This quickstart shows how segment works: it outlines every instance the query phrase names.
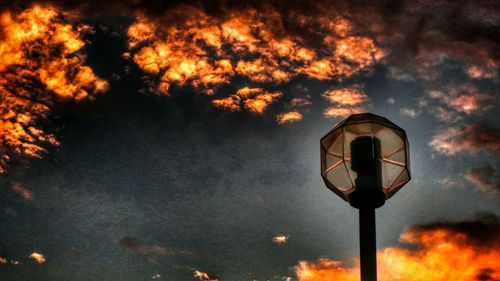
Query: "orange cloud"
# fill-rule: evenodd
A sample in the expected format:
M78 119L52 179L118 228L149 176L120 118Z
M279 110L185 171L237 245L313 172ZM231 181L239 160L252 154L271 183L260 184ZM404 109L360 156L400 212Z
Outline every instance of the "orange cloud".
M79 37L89 26L74 26L64 20L59 12L54 7L43 5L35 5L19 13L3 12L0 16L0 167L0 173L6 173L10 162L23 161L32 158L41 158L47 151L47 147L58 146L58 140L54 135L46 132L40 124L49 116L52 107L55 103L67 101L78 101L89 99L92 95L105 91L108 86L107 82L97 77L88 66L83 65L84 60L78 53L86 43Z
M334 104L343 105L353 106L361 104L367 101L368 99L367 95L360 90L359 87L352 87L350 88L342 88L329 90L324 92L322 96L329 102Z
M219 279L210 278L208 274L207 273L196 270L195 269L193 276L194 277L200 279L198 280L209 281L216 281Z
M297 276L299 281L325 281L329 280L350 281L355 281L359 280L358 274L358 268L344 268L340 262L326 259L320 259L317 263L312 263L305 261L300 261L298 265L295 268L295 272Z
M277 115L277 120L278 124L293 123L297 122L301 120L302 120L303 116L300 112L294 111L289 111L291 112L287 112Z
M333 89L325 91L322 95L325 100L334 105L334 106L326 109L323 114L326 117L334 118L341 117L346 117L352 114L364 112L363 106L368 100L368 96L362 91L358 85L354 85L349 87Z
M500 276L500 223L497 217L487 214L473 221L436 223L432 224L412 227L403 233L400 238L401 242L411 245L411 248L391 247L379 251L377 255L379 281L397 281L401 280L414 281L430 280L439 281L457 280L461 281L498 280ZM321 258L318 262L311 263L303 260L294 268L299 281L316 281L329 280L352 281L359 280L359 264L357 260L354 267L345 267L340 262Z
M240 89L234 94L229 97L220 99L213 99L212 104L216 107L227 109L231 111L239 111L243 108L253 113L260 114L264 112L270 104L274 102L283 95L281 92L267 92L261 88L253 88L245 87Z
M39 253L34 252L28 257L30 258L36 261L36 262L41 264L46 262L46 260L45 256Z
M154 92L168 96L172 85L193 87L196 91L211 95L216 94L219 87L232 83L234 78L242 78L251 83L258 83L260 89L265 86L286 83L299 75L318 80L339 80L356 74L374 65L386 54L372 39L357 34L349 21L334 12L328 17L302 17L295 15L284 16L270 6L264 14L253 8L243 8L237 11L227 10L227 17L214 17L195 7L180 4L172 13L185 19L181 22L168 23L155 20L144 15L138 15L135 22L128 28L129 49L126 53L145 73L155 86ZM279 95L257 95L248 99L236 94L229 97L212 99L212 105L234 111L244 109L261 114ZM320 44L316 46L310 46L303 37L296 34L291 34L284 24L289 21L308 33L317 36Z
M335 107L330 107L325 110L323 114L325 117L334 118L340 118L338 117L344 118L349 116L353 114L365 112L366 111L362 108L358 107L349 108Z
M282 96L283 95L279 92L276 92L272 93L265 93L259 94L251 98L244 101L244 105L246 109L254 113L261 113L272 103L278 98Z

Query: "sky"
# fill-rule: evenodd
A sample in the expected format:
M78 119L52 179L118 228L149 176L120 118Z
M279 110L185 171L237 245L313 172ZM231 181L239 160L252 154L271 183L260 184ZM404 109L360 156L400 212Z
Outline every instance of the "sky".
M461 280L500 281L500 115L498 110L500 50L500 4L496 1L314 1L169 1L122 1L115 3L80 1L20 1L0 3L0 280L124 280L221 280L282 280L286 281L359 280L358 211L325 187L320 171L320 138L350 114L369 112L388 118L408 133L412 179L376 212L379 280Z

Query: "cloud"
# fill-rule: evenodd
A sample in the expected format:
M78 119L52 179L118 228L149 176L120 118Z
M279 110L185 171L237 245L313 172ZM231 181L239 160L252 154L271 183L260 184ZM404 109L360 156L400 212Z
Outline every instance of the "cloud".
M344 280L348 281L353 280L358 280L359 274L357 268L347 268L343 267L341 262L322 258L316 262L312 263L305 261L300 261L295 268L295 272L297 276L299 281L315 281L338 280Z
M412 118L416 118L420 113L421 112L416 110L416 109L405 107L404 107L400 109L400 113L405 116L411 117Z
M76 102L89 99L96 93L104 92L107 88L107 82L95 76L91 68L83 64L84 60L80 50L86 45L80 36L90 27L83 25L74 25L67 23L59 11L51 6L35 5L18 13L3 11L0 16L0 129L0 173L6 173L12 163L19 162L23 163L34 158L40 158L47 153L47 148L57 146L59 143L55 135L46 131L43 125L50 116L51 110L56 104L71 101Z
M446 122L456 122L464 115L479 114L487 112L494 108L496 96L491 94L481 92L476 87L471 84L462 84L458 85L450 85L443 91L429 91L426 97L421 101L421 105L429 110L431 114L435 115L437 119Z
M338 107L330 107L325 110L323 114L325 117L336 118L344 118L357 113L362 113L366 111L363 108L359 107L346 108Z
M330 103L339 105L352 106L356 106L366 102L368 98L366 94L362 92L358 86L354 86L347 88L343 88L333 89L326 91L322 94L323 98L327 100Z
M470 65L465 68L465 73L472 79L491 79L498 75L498 71L496 68L492 67L475 65Z
M17 261L13 260L8 260L7 258L3 257L0 256L0 264L6 264L16 266L20 265L21 263Z
M196 270L195 269L193 276L194 277L200 279L198 280L209 281L216 281L219 279L209 277L209 275L207 273Z
M386 76L391 79L408 82L413 81L422 85L426 91L443 91L445 100L439 100L440 104L435 106L430 101L428 110L440 120L447 122L455 122L461 119L461 115L467 115L482 113L492 108L494 95L477 91L473 93L461 88L455 97L447 85L450 77L466 83L473 83L479 80L482 83L488 82L493 84L498 82L498 71L500 64L500 11L500 4L494 0L462 2L452 1L414 1L405 0L401 1L371 1L368 5L364 1L358 2L347 1L338 4L336 8L348 15L355 29L365 34L372 34L379 46L387 50L387 54L381 62L387 66Z
M28 257L30 258L36 261L36 262L41 264L46 262L46 259L44 255L36 252L34 252Z
M293 98L289 103L291 107L302 107L307 106L312 104L312 102L310 100L310 96L305 96L307 97Z
M388 67L388 69L387 76L392 79L402 81L408 82L411 81L415 81L415 78L410 74L406 72L400 68L396 67Z
M458 178L447 176L442 178L438 179L437 182L438 185L447 188L463 187L463 180L460 178Z
M276 121L280 123L299 120L300 107L312 103L309 96L288 97L287 86L296 80L341 82L370 73L376 64L386 64L388 77L405 81L429 80L440 81L443 65L451 60L460 62L463 72L472 80L497 79L499 61L498 22L497 2L488 0L464 4L451 1L400 1L394 5L384 1L363 5L353 2L295 1L282 5L274 1L253 1L249 3L189 1L122 1L118 3L103 3L96 1L53 1L46 5L32 5L30 1L10 1L0 4L3 17L0 72L5 79L0 81L0 91L5 92L0 98L0 143L0 173L5 173L12 164L42 157L51 149L59 145L59 137L46 126L54 107L65 102L87 100L107 89L108 84L86 66L82 50L87 43L80 37L92 27L74 23L78 21L106 19L118 13L132 20L125 33L128 45L124 57L134 63L143 73L149 91L162 95L169 95L178 87L191 89L207 95L213 106L231 111L247 111L257 115L265 114L271 103L285 102ZM456 122L466 116L491 110L496 96L478 90L474 85L466 84L441 87L433 97L429 88L425 98L428 105L434 102L438 105L428 107L431 113L444 122ZM337 118L365 111L367 96L354 86L343 89L347 93L333 93L324 97L334 104L323 112L323 116ZM246 98L237 93L244 88L262 89L262 93ZM401 113L415 116L419 111L408 110ZM19 13L13 13L20 7L32 7ZM430 17L437 12L441 17ZM18 38L12 34L24 34Z
M260 114L264 112L270 104L274 102L283 95L281 92L268 92L261 88L255 88L243 87L234 94L229 97L221 99L216 99L211 102L215 107L222 108L232 111L239 111L243 109L243 108L253 113Z
M119 246L123 251L135 254L155 264L158 264L158 258L162 256L185 255L192 255L191 251L187 250L179 249L180 250L170 248L163 245L149 245L141 242L137 239L130 236L126 236L119 240Z
M361 89L360 85L354 85L350 87L338 88L331 89L326 91L322 94L323 98L333 105L333 106L326 109L323 114L326 117L346 117L352 114L364 112L363 105L368 102L368 97Z
M461 127L452 127L442 131L433 137L429 144L431 148L442 154L449 155L453 155L465 151L471 154L475 154L481 151L491 154L496 157L499 156L500 150L500 130L486 123L471 123Z
M500 62L499 38L498 34L500 13L500 5L497 1L491 0L462 3L454 1L433 1L427 0L415 2L406 0L395 3L382 1L366 4L362 2L344 2L338 5L340 10L345 10L359 30L369 31L375 34L377 41L393 50L389 63L412 72L422 79L437 79L441 76L439 67L450 60L459 61L466 64L486 66L497 69ZM430 16L439 13L439 17Z
M445 221L413 226L404 232L400 238L402 242L411 246L410 248L396 247L388 247L378 252L377 261L379 279L387 281L406 280L410 281L425 280L441 281L454 280L460 281L483 280L498 280L500 276L499 258L500 240L500 221L498 217L492 214L486 213L477 215L476 219L459 222L453 222ZM346 280L359 280L359 261L355 261L356 266L346 267L340 262L323 258L316 262L300 261L294 269L299 281Z
M282 235L278 235L274 237L273 236L272 242L273 240L273 243L280 245L286 244L289 238L289 236Z
M500 199L500 172L496 169L491 166L486 166L484 167L474 168L468 171L465 176L467 180L468 180L474 184L481 190L496 196Z
M302 114L296 111L290 111L292 112L287 112L277 115L277 120L278 124L293 123L297 122L301 120L302 120L303 116Z
M250 8L239 10L226 11L228 18L219 18L211 16L194 6L179 6L173 13L186 18L186 21L168 26L139 15L136 22L129 27L128 36L133 59L144 72L161 75L157 91L166 95L171 84L185 85L189 84L200 91L211 94L221 85L227 84L234 75L244 76L254 82L279 84L288 81L295 76L301 74L320 80L330 80L352 75L373 64L383 56L383 51L377 47L371 39L339 32L334 26L336 22L349 23L338 15L333 15L329 18L290 18L286 20L294 21L301 20L305 32L310 28L318 28L316 34L323 38L325 52L306 46L300 37L288 35L284 25L283 15L269 6L268 12L264 14Z
M193 88L198 92L213 96L220 96L218 89L225 86L231 86L235 79L244 79L251 89L258 84L262 91L269 92L268 87L276 87L299 77L304 77L315 80L332 80L337 81L357 74L371 67L386 54L371 38L355 33L349 21L332 10L326 15L311 17L296 11L286 13L270 4L262 4L267 12L263 13L255 7L224 8L221 15L215 16L194 5L179 5L167 15L177 18L183 18L183 21L166 22L147 14L138 14L135 21L128 29L129 50L125 56L132 59L153 83L154 87L150 91L164 95L169 95L173 85ZM266 96L246 101L241 105L239 91L246 88L242 88L230 96L213 98L212 105L234 111L239 111L243 107L255 113L261 113L268 103ZM307 97L298 97L292 102L297 106L311 103ZM316 36L315 44L309 43L309 36Z
M25 200L32 201L34 200L34 195L32 191L22 185L21 183L17 182L13 182L10 187L11 187L12 190L17 193L25 199Z
M105 19L119 12L125 16L138 15L142 21L152 22L155 27L166 30L176 28L186 22L186 29L202 26L208 28L206 34L202 34L205 40L217 46L228 41L236 47L258 46L262 39L252 33L253 28L262 28L261 22L265 23L263 29L289 41L303 43L309 45L337 46L340 53L346 53L346 59L356 55L355 61L361 64L372 61L371 55L366 55L365 37L348 37L354 34L369 34L374 36L376 42L391 50L389 63L393 69L422 68L417 74L428 76L426 69L441 65L448 59L464 61L472 66L478 65L496 69L500 61L498 32L500 13L500 5L496 0L473 1L465 3L453 1L417 1L404 0L397 3L382 1L368 3L348 1L344 2L318 1L290 1L285 5L275 1L263 1L237 2L224 0L215 2L193 1L174 1L164 2L137 0L128 0L117 2L108 2L88 0L74 1L63 1L53 0L47 1L65 9L76 10L87 17ZM142 26L135 26L134 30L145 30L143 38L152 40L155 34L147 23ZM338 43L338 39L357 42L349 51L344 51L343 46L349 43ZM33 1L6 2L2 6L19 6ZM278 46L277 52L288 51L286 47ZM356 47L362 49L361 55L357 54ZM221 41L221 34L228 34ZM296 52L289 55L302 56ZM439 14L439 17L429 16Z

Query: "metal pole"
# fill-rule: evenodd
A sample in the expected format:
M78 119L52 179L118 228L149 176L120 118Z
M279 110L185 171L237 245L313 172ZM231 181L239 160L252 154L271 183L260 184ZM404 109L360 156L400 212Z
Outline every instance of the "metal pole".
M362 206L359 210L359 220L360 242L361 281L377 281L376 249L376 244L375 209L368 207L368 208Z

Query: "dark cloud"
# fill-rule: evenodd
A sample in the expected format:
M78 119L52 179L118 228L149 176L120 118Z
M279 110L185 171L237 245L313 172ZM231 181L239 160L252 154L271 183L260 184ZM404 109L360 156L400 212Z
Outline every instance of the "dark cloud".
M433 223L416 225L409 229L416 236L423 235L430 231L443 230L452 233L463 235L466 242L476 247L500 247L500 219L497 215L487 212L476 214L474 219L455 222L449 221L438 221Z
M467 172L466 177L469 181L475 184L478 188L484 191L492 194L500 198L500 171L499 171L491 166L484 166L486 167L474 168Z
M451 127L441 132L433 137L429 144L434 150L447 155L452 155L464 151L474 154L480 151L483 151L496 157L500 156L500 130L496 127L484 122L468 124L461 128L455 127Z
M158 259L163 256L171 256L176 255L187 256L191 256L192 252L188 250L183 249L177 250L172 249L169 247L162 245L155 244L151 245L144 243L133 237L129 236L126 236L119 240L119 246L121 250L135 254L155 264L158 264Z
M495 156L499 156L500 150L500 129L494 127L489 124L485 123L473 123L475 124L470 124L465 127L464 140L463 138L464 145L468 145L471 151L480 150L485 150L491 152Z
M481 271L475 278L475 280L480 281L499 281L492 275L494 275L496 271L494 269L490 268L485 268L481 270Z
M396 44L404 48L395 51L408 57L430 58L425 53L447 54L452 58L464 59L470 62L492 64L498 65L500 61L500 31L499 27L500 21L500 2L491 0L475 1L396 1L392 0L386 1L343 1L338 9L347 11L353 20L357 22L359 26L374 33L383 44Z

